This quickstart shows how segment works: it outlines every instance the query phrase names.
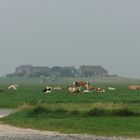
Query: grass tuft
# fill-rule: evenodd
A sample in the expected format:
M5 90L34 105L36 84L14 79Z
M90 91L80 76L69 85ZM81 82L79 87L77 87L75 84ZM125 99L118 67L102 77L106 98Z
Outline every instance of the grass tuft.
M53 110L55 111L54 112L57 114L65 114L69 111L63 108L57 108Z
M90 109L86 114L89 116L103 116L107 114L107 111L105 109L97 108L93 108L95 109Z
M28 116L30 116L31 117L40 115L49 113L50 111L50 110L42 106L39 105L37 106L36 107L32 109L27 112Z
M115 109L111 109L111 110L99 108L93 108L95 109L90 109L87 113L88 116L93 116L91 117L96 116L121 116L125 117L134 116L140 116L140 113L137 113L128 109L129 108Z
M111 115L112 116L122 116L126 117L133 116L140 116L140 113L137 113L133 111L128 110L130 109L124 108L122 109L112 110Z
M51 109L47 109L49 108L39 105L35 106L37 107L27 109L27 115L30 117L43 116L41 115L48 117L55 117L53 118L60 117L85 117L85 116L89 117L106 116L127 117L131 116L135 117L140 116L140 113L129 110L131 109L125 108L112 109L96 108L98 107L90 109L86 111L84 110L75 110L77 109L69 110L64 108L58 107L60 108Z
M71 113L72 114L70 115L77 116L81 113L77 110L72 110Z

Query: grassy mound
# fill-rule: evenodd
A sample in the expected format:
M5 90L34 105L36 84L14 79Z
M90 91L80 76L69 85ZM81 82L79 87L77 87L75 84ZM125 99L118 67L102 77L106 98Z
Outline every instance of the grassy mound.
M80 117L88 117L105 116L114 116L125 117L134 116L132 117L140 116L140 113L135 112L130 110L131 109L125 108L108 109L102 108L95 108L87 110L79 110L73 109L75 110L69 110L62 108L49 109L44 107L44 106L39 105L33 108L29 109L28 108L26 112L28 117L37 117L41 116L52 117L74 117L72 116L77 117L75 116Z

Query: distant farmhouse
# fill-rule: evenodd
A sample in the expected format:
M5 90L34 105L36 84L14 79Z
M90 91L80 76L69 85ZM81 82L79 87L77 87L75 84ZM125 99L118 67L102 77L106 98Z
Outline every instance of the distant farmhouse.
M98 76L107 76L108 75L108 71L100 65L82 65L81 67L80 65L79 72L80 74L79 75L83 77L87 77Z
M50 73L50 68L46 66L39 67L39 66L25 65L21 65L15 69L14 75L19 76L35 77L37 77L41 75L45 75Z
M15 76L38 77L42 76L53 77L84 77L101 76L106 76L108 75L108 71L100 65L82 65L77 69L73 66L68 66L62 67L58 66L54 66L51 68L47 66L39 66L25 65L22 65L18 66L15 70L15 72L11 74L7 74L7 76Z

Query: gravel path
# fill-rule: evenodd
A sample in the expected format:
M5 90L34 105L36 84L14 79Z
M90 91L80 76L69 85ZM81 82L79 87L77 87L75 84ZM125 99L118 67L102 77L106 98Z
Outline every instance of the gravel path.
M14 127L9 125L0 124L0 140L137 140L135 139L126 138L118 137L102 137L90 135L74 134L61 134L56 132L48 131L42 131L30 129L26 129Z
M90 135L78 134L63 134L55 132L49 131L42 131L30 129L26 129L14 127L9 125L1 124L0 122L0 140L139 140L137 139L117 137L102 137ZM0 117L3 117L13 112L13 110L7 110L3 109L1 110L0 108Z

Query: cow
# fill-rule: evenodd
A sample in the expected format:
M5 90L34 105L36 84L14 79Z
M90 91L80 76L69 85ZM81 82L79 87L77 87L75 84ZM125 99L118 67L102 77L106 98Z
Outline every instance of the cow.
M73 84L73 86L79 87L77 86L83 86L83 87L88 84L89 84L88 80L87 82L81 81L74 81Z
M10 90L17 90L18 85L16 84L11 84L13 85L9 85L8 88Z
M98 87L99 88L97 88L94 90L98 93L104 93L105 91L105 89L102 89Z
M75 86L72 86L68 87L68 92L75 93L76 93L80 92L80 88Z
M73 84L73 86L80 87L84 87L85 89L89 86L89 82L87 80L86 82L82 81L74 81Z
M94 87L89 85L85 85L86 90L93 91L97 88Z
M140 90L140 85L129 85L128 88L130 90Z
M115 88L110 86L109 85L108 90L113 90L113 91L117 89Z
M58 87L60 86L56 87L53 87L54 90L62 90L62 87Z
M48 86L47 86L41 91L47 93L51 93L52 89L52 87Z
M88 93L89 92L96 91L97 93L101 93L105 92L105 89L102 89L98 87L97 88L95 87L90 86L86 89L82 91Z

